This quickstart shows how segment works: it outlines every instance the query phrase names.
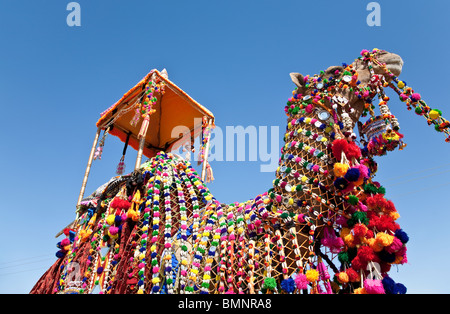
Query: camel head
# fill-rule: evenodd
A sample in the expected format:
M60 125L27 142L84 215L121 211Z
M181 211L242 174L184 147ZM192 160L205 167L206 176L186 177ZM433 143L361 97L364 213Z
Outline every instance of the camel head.
M291 73L290 76L297 88L294 92L294 97L298 99L309 95L319 97L321 104L331 110L335 109L340 116L346 112L353 122L353 126L359 119L364 110L372 103L372 99L377 95L378 91L392 80L392 76L399 76L401 72L403 64L402 58L396 54L381 50L375 49L370 52L366 50L361 51L362 56L356 59L352 64L339 66L331 66L317 75L311 76L304 76L299 73Z

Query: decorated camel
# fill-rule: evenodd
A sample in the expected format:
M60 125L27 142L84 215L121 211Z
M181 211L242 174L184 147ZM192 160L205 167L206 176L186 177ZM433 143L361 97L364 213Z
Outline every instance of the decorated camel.
M57 260L35 285L30 293L99 293L110 294L231 293L242 294L271 293L316 294L347 293L351 294L382 293L391 294L406 293L406 287L389 276L390 267L407 262L406 247L408 236L395 221L400 217L392 201L385 199L385 188L374 180L377 167L374 157L404 146L397 119L391 113L387 105L389 99L383 91L388 87L393 88L408 108L425 117L428 123L448 136L448 121L442 118L440 111L429 107L414 90L398 79L404 62L399 56L382 50L364 51L353 63L333 66L313 77L291 72L291 77L296 87L285 108L287 119L285 140L272 189L246 202L222 204L210 192L206 183L213 176L207 160L209 135L213 125L206 123L202 125L203 137L201 154L207 179L199 175L189 161L163 147L147 161L139 164L132 173L116 177L79 202L76 220L63 231L66 237L58 243ZM137 110L130 124L136 125L143 120L134 144L143 153L148 146L138 145L145 135L157 102L164 93L164 77L152 75L146 83L145 97L139 97L132 108ZM133 141L127 133L119 134L117 129L104 131L119 136L127 145ZM374 104L377 95L380 103Z

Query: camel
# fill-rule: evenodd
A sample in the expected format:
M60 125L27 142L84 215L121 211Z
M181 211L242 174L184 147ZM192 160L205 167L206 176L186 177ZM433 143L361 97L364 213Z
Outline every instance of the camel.
M385 199L383 186L373 180L377 167L367 147L357 146L355 128L361 128L360 118L373 110L373 97L380 95L380 110L390 121L390 128L384 133L393 137L394 146L402 146L397 120L389 115L382 89L401 73L403 62L400 56L382 50L362 51L362 56L350 64L330 67L313 77L291 72L291 78L296 87L285 108L287 119L285 143L271 189L245 202L224 204L215 199L190 162L174 153L161 151L132 173L111 181L94 192L99 203L88 204L71 229L65 230L66 238L59 243L59 258L34 286L30 293L120 293L183 294L234 293L238 294L285 293L299 294L364 293L406 293L406 288L388 276L391 266L407 263L406 244L409 238L396 221L399 215L392 201Z

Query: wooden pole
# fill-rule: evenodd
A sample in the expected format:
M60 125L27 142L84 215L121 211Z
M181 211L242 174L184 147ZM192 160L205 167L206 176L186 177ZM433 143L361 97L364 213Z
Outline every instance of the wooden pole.
M88 162L83 180L80 192L77 203L77 208L80 204L83 198L87 183L88 178L94 155L94 154L97 144L101 130L100 126L96 133L95 137L90 153L89 157Z
M142 158L143 150L145 143L145 136L142 136L139 143L139 147L136 160L135 166L135 170L139 169L139 167L141 163Z
M141 130L138 136L138 140L140 136L140 139L139 146L137 156L134 170L140 169L139 168L141 163L143 151L145 143L145 139L148 132L150 120L150 115L147 120L144 119L143 123L146 123L146 126L143 130L143 126L141 126Z
M205 147L204 158L202 168L201 180L204 182L205 182L206 169L209 152L210 141L211 135L211 130L212 132L211 128L208 134L207 142ZM212 119L209 119L207 128L208 127L210 127L212 122Z

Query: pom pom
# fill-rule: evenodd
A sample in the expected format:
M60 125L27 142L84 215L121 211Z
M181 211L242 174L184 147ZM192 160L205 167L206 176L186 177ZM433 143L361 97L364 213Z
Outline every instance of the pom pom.
M281 283L281 288L288 293L290 293L294 291L295 289L295 281L291 278L290 278L283 280Z
M406 286L404 286L404 285L400 283L396 283L395 290L395 294L406 294L407 290Z
M401 242L405 244L409 241L409 237L408 236L402 229L399 229L395 231L395 237L397 237Z
M358 159L361 157L361 149L353 142L349 142L347 146L347 147L344 148L344 151L346 155L349 160L352 160L353 158Z
M276 280L274 278L270 277L266 277L264 280L263 285L263 289L265 289L274 290L276 287Z
M387 251L383 250L382 251L378 253L379 258L384 262L389 263L394 263L396 259L396 255L393 253L388 253Z
M311 270L306 271L306 277L309 282L314 282L318 280L319 278L319 273L318 271L314 269L309 269Z
M414 101L419 101L421 99L421 95L418 93L414 93L411 95L411 99Z
M107 220L106 218L106 223L109 225L113 225L115 221L115 215L108 215Z
M381 245L385 247L389 246L393 243L394 239L394 236L387 234L383 232L378 232L376 236L376 241Z
M112 235L116 235L118 233L119 229L118 227L111 226L109 229L109 234Z
M70 244L70 240L68 238L64 238L60 243L61 248L62 247L66 246Z
M333 182L334 186L338 189L343 190L347 188L349 184L348 185L348 181L343 178L338 178Z
M348 252L344 251L338 253L338 259L341 263L341 264L345 265L343 264L348 264L349 262L349 257Z
M347 283L349 282L349 278L346 272L339 272L337 276L337 280L341 283Z
M394 253L398 251L403 247L403 242L402 244L401 240L396 237L395 237L392 244L385 248L388 253Z
M121 199L117 197L116 198L115 197L111 203L110 202L110 207L116 209L127 210L130 208L131 204L126 200Z
M343 177L347 172L349 168L350 167L346 164L339 163L335 163L333 168L335 176L338 177Z
M296 285L297 289L302 290L307 289L308 285L308 281L305 274L300 273L300 274L297 275L294 280Z
M442 112L440 110L434 109L429 112L429 117L434 120L438 119L441 116Z
M382 279L382 283L386 294L395 294L395 286L396 284L394 280L388 276L387 276Z
M374 251L368 246L361 246L358 251L357 256L360 260L363 263L367 263L374 260L376 257Z
M350 282L356 282L360 281L360 277L358 273L352 268L348 268L346 271L346 273Z
M348 146L348 144L347 140L343 139L337 139L333 141L332 146L332 152L337 161L341 161L341 157L343 151L344 152Z
M364 237L366 234L368 230L368 228L363 224L362 224L359 223L354 226L353 231L354 235L358 237Z
M61 251L57 251L55 255L58 259L59 259L63 258L66 254L66 252L64 252L60 250Z
M385 294L385 291L382 283L381 280L377 280L367 279L364 282L364 287L368 294Z
M357 205L359 201L359 198L357 196L353 195L349 195L348 203L352 205Z
M344 178L347 180L351 182L354 182L358 180L360 176L360 172L358 168L351 168L345 173Z
M365 288L359 288L355 289L353 293L356 294L367 294L367 290L366 292Z

